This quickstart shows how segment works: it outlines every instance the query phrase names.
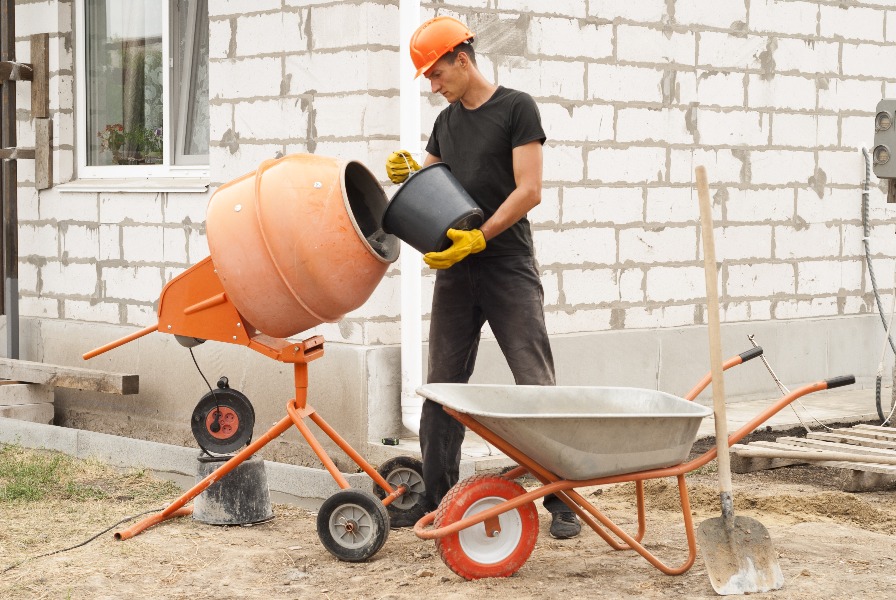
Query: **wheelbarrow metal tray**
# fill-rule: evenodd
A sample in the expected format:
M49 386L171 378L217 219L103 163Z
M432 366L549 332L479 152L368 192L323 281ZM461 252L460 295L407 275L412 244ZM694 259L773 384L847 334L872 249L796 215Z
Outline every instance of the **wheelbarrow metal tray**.
M677 465L686 459L694 442L702 419L713 414L712 409L664 392L649 389L617 387L496 385L452 384L426 384L418 390L419 394L446 407L468 415L517 448L530 458L563 479L584 480Z

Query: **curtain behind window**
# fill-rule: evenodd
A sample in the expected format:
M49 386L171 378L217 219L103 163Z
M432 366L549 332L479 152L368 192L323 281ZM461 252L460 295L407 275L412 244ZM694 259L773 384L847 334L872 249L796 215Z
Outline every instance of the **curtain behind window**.
M162 27L162 0L85 0L87 55L88 165L127 165L160 163L162 158L163 90Z

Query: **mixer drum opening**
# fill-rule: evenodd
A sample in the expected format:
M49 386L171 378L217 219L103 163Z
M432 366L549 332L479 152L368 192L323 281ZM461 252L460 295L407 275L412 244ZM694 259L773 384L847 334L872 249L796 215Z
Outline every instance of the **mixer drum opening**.
M381 227L382 220L388 201L382 188L367 168L356 162L348 162L344 174L345 192L347 199L349 212L360 235L375 252L390 262L396 260L400 245L397 237L385 233Z

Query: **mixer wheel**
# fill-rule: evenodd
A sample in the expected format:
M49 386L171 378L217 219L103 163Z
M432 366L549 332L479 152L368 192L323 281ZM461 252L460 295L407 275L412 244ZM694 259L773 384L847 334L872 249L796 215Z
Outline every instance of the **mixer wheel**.
M377 470L390 485L394 489L402 485L408 487L407 491L387 506L391 528L412 527L425 513L423 506L425 487L422 475L422 463L415 458L404 456L398 456L384 462ZM387 495L384 489L375 485L374 493L381 501Z
M226 454L240 449L251 441L255 418L254 409L246 396L237 390L226 387L226 380L222 377L223 383L219 382L219 388L205 394L195 406L191 420L191 430L200 448L210 454Z
M317 530L319 538L326 549L339 560L350 562L362 562L376 554L384 544L389 534L389 517L385 507L370 491L349 488L338 491L323 502L317 517Z
M520 569L533 551L538 535L539 522L536 507L531 502L497 516L498 524L497 531L488 532L486 528L495 525L488 520L436 540L436 546L443 561L453 572L469 580L491 577L508 577ZM494 476L474 476L455 485L443 499L439 506L434 522L436 528L444 527L498 505L525 493L525 489L515 482Z

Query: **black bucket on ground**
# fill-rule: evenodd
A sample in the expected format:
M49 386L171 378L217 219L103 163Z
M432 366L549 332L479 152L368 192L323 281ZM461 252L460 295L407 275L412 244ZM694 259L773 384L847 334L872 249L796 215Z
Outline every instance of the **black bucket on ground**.
M484 219L484 213L451 173L447 163L435 163L424 168L410 176L392 198L383 215L383 229L386 233L393 234L423 254L442 251L448 248L452 242L445 236L448 229L470 230L479 227Z
M263 460L254 454L206 489L194 499L193 519L204 523L215 525L242 525L261 522L274 518ZM210 457L204 453L199 456L196 480L198 484L232 456Z

